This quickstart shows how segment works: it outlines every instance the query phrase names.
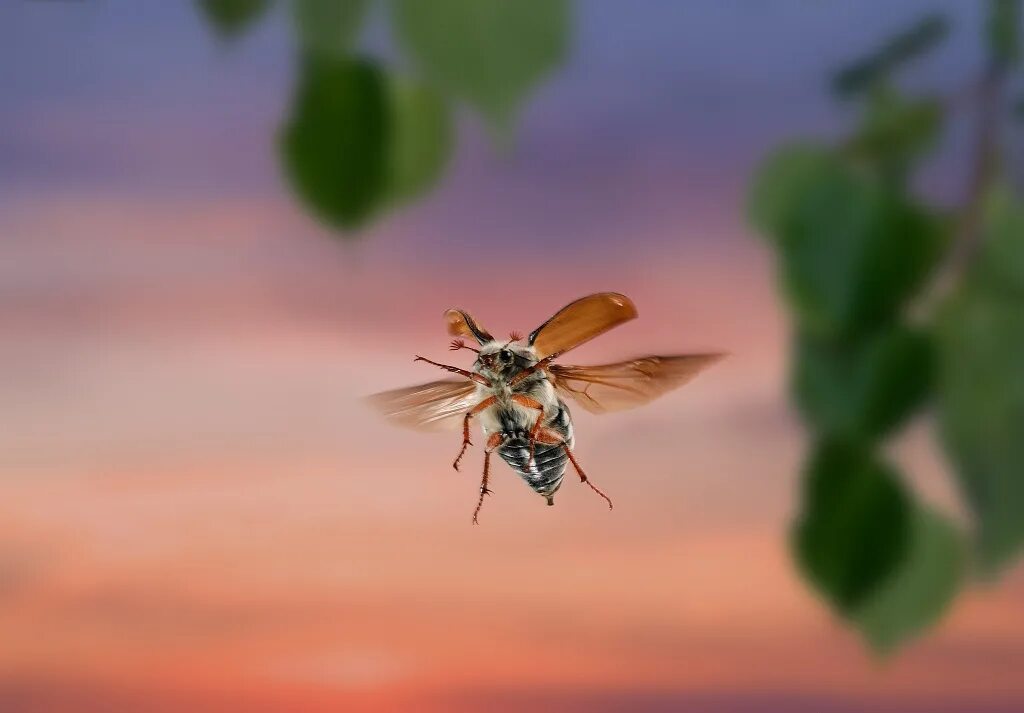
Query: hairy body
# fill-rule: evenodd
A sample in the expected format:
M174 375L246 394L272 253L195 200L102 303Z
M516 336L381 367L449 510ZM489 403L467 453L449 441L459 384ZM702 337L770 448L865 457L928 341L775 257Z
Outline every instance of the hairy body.
M479 424L488 441L496 437L500 440L497 453L534 491L546 498L549 505L553 505L553 495L560 488L569 458L563 444L569 449L575 447L571 417L568 407L557 395L545 369L536 367L540 361L531 346L492 342L481 347L473 370L490 381L492 385L476 384L476 399L481 403L493 398L495 403L479 413ZM543 428L546 438L536 439Z

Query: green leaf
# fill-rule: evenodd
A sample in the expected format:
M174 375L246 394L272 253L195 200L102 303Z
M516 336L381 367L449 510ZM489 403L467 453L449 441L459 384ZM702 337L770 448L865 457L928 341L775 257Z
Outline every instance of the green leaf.
M425 73L447 91L470 102L501 131L507 131L514 122L518 105L543 78L563 61L567 48L570 22L568 3L564 0L393 0L393 15L397 35Z
M994 288L1024 295L1024 206L1018 201L1013 192L1007 185L999 184L989 191L984 204L985 226L982 252L978 258L977 274Z
M444 97L427 85L400 78L392 78L389 85L393 119L392 142L390 148L388 182L390 199L398 203L406 201L430 188L444 171L451 153L453 142L453 129L451 113Z
M848 616L875 594L879 586L895 572L903 560L909 540L911 508L907 495L897 474L863 447L837 440L828 440L818 444L804 472L803 507L801 516L793 531L792 544L794 555L804 575L839 613Z
M1024 299L997 293L984 285L973 283L966 286L944 310L940 322L940 415L945 446L956 468L956 476L974 515L977 528L978 560L984 574L993 575L1018 554L1024 542Z
M945 447L956 468L957 479L973 512L977 533L978 562L984 575L993 577L1019 554L1024 543L1024 268L1024 234L1021 230L1021 205L1014 204L1006 189L999 188L986 201L985 238L981 252L963 283L941 312L939 319L939 413Z
M230 39L240 36L243 32L262 16L269 6L269 0L197 0L198 5L207 22L220 37Z
M280 133L279 144L282 163L295 192L318 217L335 227L351 229L364 224L384 200L387 192L389 145L391 133L388 97L385 78L375 66L367 62L308 55L304 60L290 116Z
M926 334L903 326L891 326L848 343L836 343L806 335L799 336L796 341L793 383L794 398L811 429L823 435L840 435L852 440L872 440L886 435L900 425L921 405L931 388L932 356L930 340Z
M933 99L908 99L889 87L882 86L873 91L863 125L850 141L849 148L856 155L866 158L882 168L884 173L902 175L914 160L919 158L935 146L943 124L943 110L940 102Z
M766 237L778 236L783 232L799 208L802 195L824 175L833 169L836 159L833 149L814 143L797 142L785 145L774 151L763 160L756 173L748 197L747 210L750 222Z
M945 243L946 232L941 221L877 179L838 158L816 164L813 176L802 181L806 184L791 204L775 236L779 249L779 263L783 289L797 317L801 331L825 338L848 336L894 319L905 302L916 292L935 265Z
M1021 7L1020 0L989 0L989 12L986 25L986 32L991 55L999 62L1005 64L1014 64L1020 59L1020 41Z
M921 504L913 508L910 527L909 545L904 560L896 570L853 615L853 619L864 637L874 650L883 655L891 653L898 645L938 622L953 600L963 583L965 567L965 548L960 532L949 519Z
M356 40L370 4L369 0L293 0L293 20L300 44L305 52L313 54L321 54L341 58L348 54Z
M949 22L941 14L931 14L923 18L908 29L894 36L871 54L847 66L837 73L833 81L833 89L839 96L852 96L886 80L892 71L908 61L920 56L939 45L949 34Z

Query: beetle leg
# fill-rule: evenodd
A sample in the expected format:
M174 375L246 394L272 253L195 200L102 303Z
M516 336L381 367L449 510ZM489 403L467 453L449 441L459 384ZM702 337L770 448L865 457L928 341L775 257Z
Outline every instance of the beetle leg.
M466 413L464 417L463 432L463 440L461 449L457 457L453 463L453 467L457 472L459 469L459 464L468 446L472 445L470 438L469 429L470 419L496 403L496 397L492 396L485 399L468 411Z
M556 445L560 445L566 454L579 476L582 483L585 483L608 503L610 510L613 506L611 499L604 492L591 482L576 460L571 449L558 432L548 428L541 428L537 435L537 439L541 444Z
M490 387L491 383L482 375L457 367L436 362L417 355L413 361L422 361L448 371L459 375L486 386Z
M507 437L504 433L494 433L489 437L485 447L487 452L492 452L503 444Z
M538 371L546 369L549 365L561 355L561 352L556 352L542 359L536 363L520 372L509 381L509 387L514 386L521 382Z
M486 445L482 479L479 494L479 498L473 514L472 520L473 524L478 524L478 515L482 507L485 496L493 492L488 488L489 476L489 464L492 451L499 447L505 441L505 436L500 433L494 433L489 438Z

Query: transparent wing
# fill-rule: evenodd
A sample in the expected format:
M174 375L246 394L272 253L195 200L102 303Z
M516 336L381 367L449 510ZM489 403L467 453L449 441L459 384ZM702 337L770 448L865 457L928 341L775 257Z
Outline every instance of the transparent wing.
M540 358L556 353L564 353L617 326L636 317L638 312L631 300L622 294L609 292L590 295L568 304L529 335L528 341L535 349Z
M725 355L718 353L671 356L649 356L613 364L590 366L554 365L548 368L552 375L555 388L562 397L571 398L591 413L603 413L640 406L689 381L701 371Z
M438 430L446 426L459 424L457 417L462 415L475 404L475 386L473 382L465 380L439 380L415 386L379 393L368 397L367 401L390 421L402 426L424 430Z

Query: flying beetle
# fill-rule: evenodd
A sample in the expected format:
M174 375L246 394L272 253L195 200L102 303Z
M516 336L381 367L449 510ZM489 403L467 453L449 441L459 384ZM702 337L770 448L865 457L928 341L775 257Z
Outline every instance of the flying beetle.
M612 500L589 479L574 455L575 438L572 418L566 400L598 414L640 406L685 383L723 356L720 352L665 356L646 356L612 364L579 366L554 363L560 356L611 329L637 317L636 306L623 294L607 292L588 295L565 306L524 338L513 332L509 340L497 340L465 310L449 309L445 314L452 351L469 350L477 355L469 370L416 356L415 361L423 361L457 376L378 394L369 399L389 419L401 425L420 428L462 420L462 446L452 466L457 470L470 445L470 421L477 420L485 437L483 475L473 519L475 524L489 487L491 453L495 452L550 506L570 463L581 480L612 507ZM467 345L466 340L473 339L478 346Z

